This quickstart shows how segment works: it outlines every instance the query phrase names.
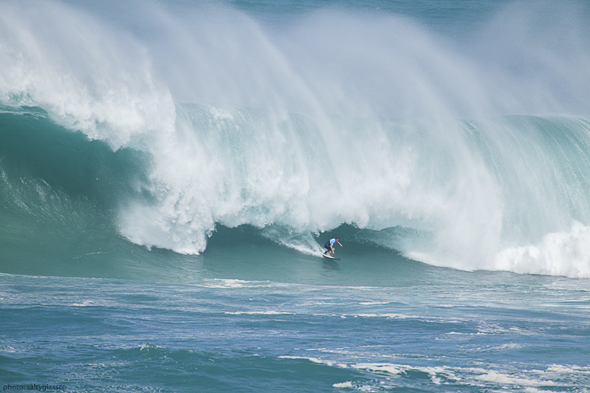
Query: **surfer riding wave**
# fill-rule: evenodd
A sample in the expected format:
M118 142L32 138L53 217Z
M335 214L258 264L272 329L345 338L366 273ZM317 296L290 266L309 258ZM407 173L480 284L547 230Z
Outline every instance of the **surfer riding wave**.
M324 246L326 249L323 254L326 255L330 255L334 253L335 251L334 244L337 243L342 247L342 245L339 241L339 238L337 237L329 240Z

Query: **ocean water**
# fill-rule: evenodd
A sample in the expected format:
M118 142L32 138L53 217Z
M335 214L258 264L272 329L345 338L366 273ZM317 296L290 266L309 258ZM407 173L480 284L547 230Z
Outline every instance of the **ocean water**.
M590 388L590 36L590 5L584 1L359 1L208 1L0 0L0 382L3 391L138 392L588 392ZM336 260L321 258L322 244L337 235Z

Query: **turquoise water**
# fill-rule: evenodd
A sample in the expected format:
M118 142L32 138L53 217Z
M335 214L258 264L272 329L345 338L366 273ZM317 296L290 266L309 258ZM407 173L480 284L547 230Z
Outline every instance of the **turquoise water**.
M383 392L587 392L590 382L589 344L590 270L590 154L588 5L584 2L490 1L233 1L71 2L3 2L0 23L0 379L3 390L159 392ZM337 235L336 261L321 258L322 244Z

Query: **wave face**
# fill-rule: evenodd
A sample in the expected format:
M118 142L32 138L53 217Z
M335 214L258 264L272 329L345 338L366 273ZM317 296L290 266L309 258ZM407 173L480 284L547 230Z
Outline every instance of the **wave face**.
M119 276L114 266L124 259L140 270L142 261L168 257L176 263L206 251L215 237L236 235L215 229L244 227L262 243L267 239L305 255L318 255L324 236L349 231L355 245L366 244L430 264L469 270L485 269L590 278L590 207L586 193L590 180L590 121L587 104L590 100L588 6L571 1L557 9L541 2L534 11L526 4L509 5L486 16L485 28L456 32L452 19L439 21L437 31L427 27L429 23L393 13L337 8L298 13L290 9L265 11L264 16L220 4L197 5L124 2L93 5L29 1L4 3L0 21L0 103L2 230L7 255L4 270L14 260L54 255L48 263L91 256L101 260L102 272L87 275ZM42 264L36 262L27 273L44 274ZM155 256L157 249L174 251Z

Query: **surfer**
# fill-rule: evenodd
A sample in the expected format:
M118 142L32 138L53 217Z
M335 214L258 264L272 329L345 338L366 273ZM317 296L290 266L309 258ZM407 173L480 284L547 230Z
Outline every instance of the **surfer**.
M334 244L337 243L342 247L342 244L339 242L339 238L337 237L329 240L324 246L326 248L326 252L325 250L324 255L329 255L335 253Z

